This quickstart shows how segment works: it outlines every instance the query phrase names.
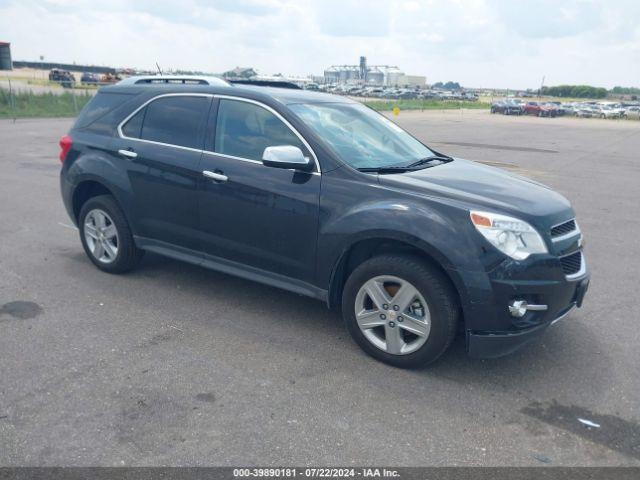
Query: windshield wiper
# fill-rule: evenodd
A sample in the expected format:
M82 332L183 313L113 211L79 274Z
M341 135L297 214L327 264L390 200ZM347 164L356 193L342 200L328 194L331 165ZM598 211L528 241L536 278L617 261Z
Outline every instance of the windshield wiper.
M450 157L438 155L431 156L421 159L408 165L383 166L379 167L364 167L358 168L359 171L364 172L387 173L399 173L418 170L429 164L433 166L448 162L454 160Z
M367 167L357 168L358 171L367 173L371 172L378 173L401 173L415 169L405 166L384 166L382 167Z
M432 163L435 165L437 165L448 162L454 159L450 157L444 156L431 156L419 160L410 164L405 167L409 169L418 167Z

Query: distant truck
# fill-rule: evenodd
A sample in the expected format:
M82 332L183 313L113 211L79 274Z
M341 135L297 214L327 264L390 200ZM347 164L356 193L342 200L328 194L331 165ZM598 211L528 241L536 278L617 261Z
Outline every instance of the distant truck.
M82 84L91 85L95 85L99 83L100 81L100 76L97 74L89 72L84 72L81 77L81 82Z
M106 73L101 76L100 81L102 83L116 83L122 79L119 75L110 73Z
M49 80L55 82L60 83L63 88L72 88L75 84L76 80L72 73L66 70L65 70L55 68L50 71L48 76Z

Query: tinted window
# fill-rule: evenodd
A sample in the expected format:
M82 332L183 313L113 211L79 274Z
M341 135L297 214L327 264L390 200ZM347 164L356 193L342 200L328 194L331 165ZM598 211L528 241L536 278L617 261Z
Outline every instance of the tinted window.
M265 147L272 146L292 145L299 147L305 152L305 148L299 138L281 120L268 110L257 105L241 101L227 100L220 100L216 127L215 144L215 151L223 154L261 161Z
M208 97L178 96L161 98L151 102L146 108L140 138L146 140L194 148L202 148L200 139L203 121L208 109L210 101ZM132 118L136 122L140 120Z
M141 130L145 112L147 111L145 107L138 112L124 125L122 129L122 133L127 137L134 138L140 138Z
M85 127L114 109L126 101L132 98L133 95L117 93L107 93L101 92L96 94L86 106L82 110L76 122L75 127L77 128L81 128Z

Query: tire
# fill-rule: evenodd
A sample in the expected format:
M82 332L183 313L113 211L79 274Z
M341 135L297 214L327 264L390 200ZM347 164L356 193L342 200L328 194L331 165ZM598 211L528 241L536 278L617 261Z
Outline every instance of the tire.
M424 366L435 361L446 351L455 337L459 320L459 308L456 295L450 283L441 272L416 256L390 254L374 257L362 263L350 275L344 287L342 301L342 313L347 329L356 343L367 353L378 360L399 368L415 368ZM405 283L399 283L403 289L407 285L414 288L417 293L414 297L408 296L410 309L401 309L394 311L393 300L400 289L391 290L397 280ZM389 301L385 310L383 304L379 310L368 293L362 293L371 285L381 285ZM417 335L407 330L415 327L420 324L421 332L427 335ZM361 312L361 324L366 324L364 330L359 324L356 313L356 309ZM398 335L402 338L399 344L392 339ZM423 322L419 323L414 320L422 318ZM416 304L423 308L414 309ZM398 353L390 353L394 348ZM402 345L400 352L396 347ZM388 337L393 345L389 346ZM364 306L360 305L364 297ZM390 338L386 332L391 332Z
M144 252L136 247L129 225L121 209L114 198L110 195L101 195L89 199L81 208L78 221L80 237L85 252L94 265L103 271L110 273L124 273L136 267L142 257ZM99 226L97 220L102 217L106 220L103 227ZM100 249L95 247L101 243ZM115 236L111 235L115 229ZM100 259L96 254L100 254Z

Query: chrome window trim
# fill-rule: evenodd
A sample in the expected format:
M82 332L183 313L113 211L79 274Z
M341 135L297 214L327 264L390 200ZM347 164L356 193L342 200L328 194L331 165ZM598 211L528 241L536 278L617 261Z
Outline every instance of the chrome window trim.
M295 127L279 113L271 107L259 101L242 97L237 97L232 95L218 94L213 94L214 98L240 101L254 104L265 109L274 115L286 125L299 139L306 147L312 156L315 164L315 171L308 173L321 174L320 164L314 151L304 137L299 133ZM258 163L262 165L262 161L224 154L213 151L204 150L204 153L212 155L219 155L227 158Z
M138 107L130 114L118 125L117 130L119 137L123 139L164 146L196 152L201 152L204 150L195 148L149 140L138 138L129 137L123 134L122 128L126 123L140 111L152 102L161 98L185 96L188 97L200 97L213 98L214 94L198 93L186 93L173 93L161 94L151 98Z
M206 150L201 151L207 155L217 156L234 160L252 163L264 166L263 162L261 161L240 157L219 153ZM318 176L322 174L317 171L313 171L309 172L304 172L308 174ZM301 171L294 169L283 169L281 170L297 171Z
M581 235L581 231L575 217L574 218L564 221L552 226L549 230L550 233L555 227L562 225L571 221L572 220L574 221L576 228L568 233L555 237L551 236L552 242L559 242L577 235Z
M141 142L180 149L212 155L222 156L221 157L263 165L262 161L241 157L233 156L203 149L199 149L138 138L129 137L125 135L122 130L123 126L141 110L154 101L161 98L170 97L184 96L216 98L243 101L248 103L252 103L261 107L273 114L283 122L302 142L312 155L315 164L316 170L308 173L315 175L321 175L320 164L314 151L306 140L285 118L272 108L265 104L256 100L228 95L221 95L202 93L173 93L161 94L151 98L137 108L118 124L117 129L117 133L121 139L131 140Z

